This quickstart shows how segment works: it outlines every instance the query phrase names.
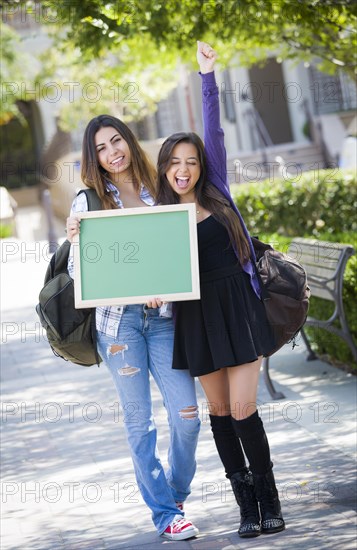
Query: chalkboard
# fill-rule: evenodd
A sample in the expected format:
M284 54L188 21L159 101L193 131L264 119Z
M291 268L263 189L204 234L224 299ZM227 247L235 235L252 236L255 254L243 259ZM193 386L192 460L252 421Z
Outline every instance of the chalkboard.
M76 215L81 218L80 233L74 239L75 295L75 308L147 303L152 298L158 297L165 301L200 299L196 215L195 203L177 205L133 208L85 212Z

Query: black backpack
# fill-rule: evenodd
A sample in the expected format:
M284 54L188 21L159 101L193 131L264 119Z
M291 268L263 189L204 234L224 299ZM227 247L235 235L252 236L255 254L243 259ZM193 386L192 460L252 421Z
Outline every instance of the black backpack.
M44 285L39 295L39 302L35 309L46 332L47 338L54 354L66 360L79 365L86 366L98 365L102 360L97 351L96 342L95 308L76 309L74 305L74 283L67 270L67 265L71 244L67 239L58 249L52 257L45 276ZM95 190L91 189L79 191L86 194L89 210L102 210L101 202Z
M306 321L309 305L310 291L305 270L297 260L291 257L252 237L252 241L257 258L256 269L262 292L262 296L268 320L274 334L275 346L267 356L272 355L286 343L293 342L294 348L296 336Z

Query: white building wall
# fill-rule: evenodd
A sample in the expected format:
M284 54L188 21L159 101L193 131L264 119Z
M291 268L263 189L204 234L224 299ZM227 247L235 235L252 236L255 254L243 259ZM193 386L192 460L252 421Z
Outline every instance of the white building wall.
M244 118L244 106L242 113L240 109L241 100L239 92L240 90L240 84L235 73L231 76L232 86L232 90L225 90L230 92L234 100L236 122L230 122L225 115L225 111L224 98L222 94L222 90L225 85L223 71L216 70L216 79L219 90L220 98L220 110L221 124L225 134L225 143L228 156L234 154L242 148L242 132L247 137L248 133L245 128L246 122ZM184 131L195 131L203 138L202 103L201 92L201 79L197 73L191 73L189 79L190 100L192 111L194 128L190 128L190 123L187 111L187 103L183 105L186 116L184 120L185 126ZM246 78L247 76L245 68L242 72Z
M248 93L249 96L250 81L248 69L244 67L235 67L230 69L232 92L232 96L234 99L236 114L236 122L234 130L236 136L235 147L229 147L228 155L235 153L238 151L249 151L253 149L251 135L249 130L248 119L246 114L248 110L252 108L252 103L248 100L243 100L244 93Z
M308 143L309 141L303 133L303 128L306 121L306 118L303 106L304 99L310 100L311 96L309 88L309 83L307 70L302 63L297 65L288 60L282 63L282 70L284 78L284 86L282 91L286 98L290 119L293 138L293 142ZM312 112L311 106L309 104L310 112Z
M237 134L238 127L237 122L238 117L236 110L237 100L238 98L233 84L232 90L228 90L222 73L218 72L216 76L217 80L217 84L219 89L220 111L221 125L224 131L225 135L225 145L228 157L239 149L239 137ZM224 100L225 102L225 98L221 91L226 89L226 92L232 92L233 103L236 117L236 122L231 122L226 118ZM233 83L233 77L232 80Z

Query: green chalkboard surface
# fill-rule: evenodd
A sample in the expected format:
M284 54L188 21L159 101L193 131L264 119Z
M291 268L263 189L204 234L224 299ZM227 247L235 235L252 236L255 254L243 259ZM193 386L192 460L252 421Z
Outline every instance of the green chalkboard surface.
M196 213L195 204L134 208L81 213L80 233L74 245L75 279L75 298L76 308L143 303L155 297L159 297L165 301L199 299L199 288Z

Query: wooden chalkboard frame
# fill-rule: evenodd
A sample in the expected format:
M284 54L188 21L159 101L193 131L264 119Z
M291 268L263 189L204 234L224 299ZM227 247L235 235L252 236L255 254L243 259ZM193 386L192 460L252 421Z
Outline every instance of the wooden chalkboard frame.
M81 219L81 233L74 238L74 266L75 308L83 308L105 306L118 306L145 303L153 298L158 297L165 301L195 300L200 298L197 232L196 205L192 203L174 205L82 212L75 215ZM108 273L112 271L105 264L101 265L102 250L108 249L107 236L108 218L111 218L113 233L109 232L114 238L120 233L119 224L121 228L121 235L125 234L125 220L131 225L139 223L148 230L141 232L142 238L151 231L153 225L161 224L159 233L155 233L157 240L153 245L152 252L157 259L150 275L153 280L166 270L173 274L172 280L167 276L161 284L167 287L179 272L185 275L176 283L179 287L183 279L184 289L172 288L168 291L160 293L156 287L154 292L142 291L142 286L150 286L147 279L149 261L142 261L142 265L133 265L128 268L134 274L137 269L136 276L125 275L126 266L114 266L114 259L110 266L114 268L112 276L122 277L122 285L136 285L133 281L139 279L143 282L134 295L130 290L130 294L110 291L111 296L103 294L109 291L107 287ZM172 248L167 254L167 243L165 256L160 264L160 239L170 238L173 234ZM94 257L89 260L85 252L90 244L100 251L100 260ZM179 237L173 231L174 223L179 223L184 230ZM95 233L95 243L87 240L91 232L96 228L100 230ZM89 293L84 289L91 286ZM112 285L116 287L116 278ZM100 235L103 230L102 242ZM157 286L152 282L152 287ZM146 252L146 258L150 255Z

